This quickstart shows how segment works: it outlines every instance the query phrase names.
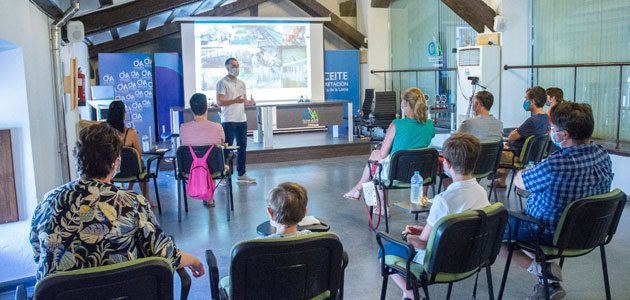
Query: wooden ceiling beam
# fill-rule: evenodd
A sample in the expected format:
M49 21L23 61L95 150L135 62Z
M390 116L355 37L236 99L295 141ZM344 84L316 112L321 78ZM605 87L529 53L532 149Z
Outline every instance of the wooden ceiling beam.
M54 0L30 0L30 2L40 9L45 15L54 20L58 20L63 16L63 12L59 7Z
M158 1L150 0L136 0L136 1L102 10L72 19L81 21L84 25L86 35L88 35L107 30L127 24L135 22L141 19L150 17L171 10L198 2L200 0L162 0ZM32 0L35 1L45 1L43 0Z
M390 4L391 4L392 0L371 0L371 7L374 8L389 8Z
M101 8L113 5L113 0L98 0Z
M119 39L119 35L118 30L117 28L112 28L110 29L110 33L111 35L113 40Z
M494 17L496 16L496 12L484 2L481 0L440 0L446 5L456 14L470 25L473 29L479 33L484 33L484 27L487 27L491 30L493 30L494 24Z
M196 16L228 16L246 9L248 9L254 6L267 1L268 0L239 0L235 2L220 6L216 6L211 10L194 15Z
M342 38L354 47L358 49L362 47L367 48L368 44L364 35L338 16L317 1L305 0L289 0L312 17L330 17L332 21L323 23L325 26Z
M145 18L141 20L139 26L139 32L141 32L146 31L146 30L148 26L149 18Z
M114 52L140 44L180 31L180 25L177 23L169 23L167 24L144 31L107 42L95 45L89 46L88 49L90 59L96 58L99 53L103 53ZM222 6L197 15L199 16L220 16L229 15L249 8L268 0L241 0ZM149 19L145 18L141 21L140 25L142 29L142 22Z
M166 18L164 23L166 24L170 23L176 18L178 13L178 9L174 9L174 11L173 9L167 18Z
M114 52L140 44L171 34L176 33L180 31L180 23L169 23L169 24L161 26L142 32L123 37L107 42L91 46L88 47L89 58L92 59L97 57L99 53L107 53Z

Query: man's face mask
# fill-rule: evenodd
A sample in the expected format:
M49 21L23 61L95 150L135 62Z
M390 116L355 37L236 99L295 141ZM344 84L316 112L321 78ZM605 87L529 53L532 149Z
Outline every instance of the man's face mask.
M239 68L237 67L231 67L229 70L229 74L235 77L238 77L239 73Z

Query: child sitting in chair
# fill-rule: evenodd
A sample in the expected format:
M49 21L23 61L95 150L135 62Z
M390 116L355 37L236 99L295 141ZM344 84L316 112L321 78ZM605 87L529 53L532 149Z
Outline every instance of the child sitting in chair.
M306 206L308 201L307 193L306 189L297 183L289 182L285 182L280 184L269 192L266 200L267 204L267 212L269 215L271 223L276 229L275 233L264 238L276 238L295 237L312 233L308 230L298 231L298 224L305 216L308 210Z
M416 248L415 263L424 264L425 251L433 226L443 217L454 214L480 209L490 205L487 199L487 194L485 190L472 176L481 148L480 141L469 133L456 133L446 140L443 145L443 154L444 160L443 164L444 172L448 173L454 182L446 190L435 196L427 218L425 226L407 225L403 233L407 235L407 242ZM397 274L391 277L403 291L405 299L413 299L413 291L406 289L406 279ZM396 251L392 245L385 245L385 251L387 255L394 255L407 258L406 252Z

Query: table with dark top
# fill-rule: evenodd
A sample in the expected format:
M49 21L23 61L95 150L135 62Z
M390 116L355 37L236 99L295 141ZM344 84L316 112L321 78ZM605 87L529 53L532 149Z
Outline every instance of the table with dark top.
M420 213L429 212L429 211L431 207L432 203L430 202L425 206L418 204L411 203L410 201L404 201L402 202L394 203L394 206L406 212L411 214L415 214L415 220L418 220L418 216Z

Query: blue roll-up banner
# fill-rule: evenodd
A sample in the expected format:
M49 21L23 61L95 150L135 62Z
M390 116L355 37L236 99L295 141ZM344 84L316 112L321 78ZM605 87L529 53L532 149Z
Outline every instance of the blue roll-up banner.
M184 107L183 79L182 62L181 57L179 53L154 53L154 58L155 72L154 76L155 82L155 94L157 113L158 132L172 132L170 121L170 107ZM183 114L179 119L183 119Z
M360 75L359 50L327 50L325 53L325 100L342 100L351 101L353 105L353 115L358 115L358 110L360 103Z
M151 54L121 53L99 53L98 57L101 80L100 84L114 86L114 95L117 100L123 100L126 106L127 117L125 122L127 126L136 129L141 140L144 135L148 135L149 139L155 141L155 127L154 104L153 86L152 63Z

